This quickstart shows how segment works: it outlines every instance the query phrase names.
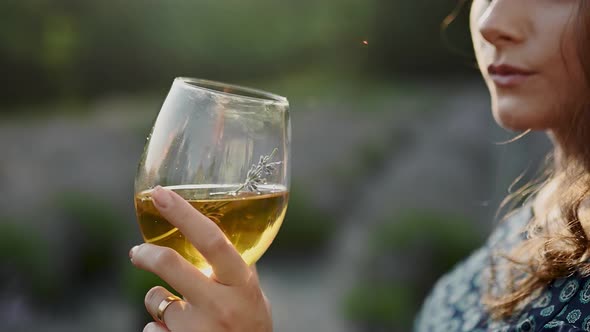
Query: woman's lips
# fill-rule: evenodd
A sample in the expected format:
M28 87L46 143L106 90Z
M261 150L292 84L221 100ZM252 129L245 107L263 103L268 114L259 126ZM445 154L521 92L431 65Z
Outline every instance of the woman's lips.
M515 87L523 83L536 73L535 72L528 70L509 65L503 64L501 65L490 65L488 68L488 72L491 78L498 87L506 88Z

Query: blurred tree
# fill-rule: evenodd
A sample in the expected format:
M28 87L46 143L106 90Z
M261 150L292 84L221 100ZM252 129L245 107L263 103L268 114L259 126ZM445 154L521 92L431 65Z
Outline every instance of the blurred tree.
M370 58L373 72L381 75L402 74L406 75L421 76L447 75L461 73L474 73L470 66L474 61L469 33L468 12L467 4L459 7L465 1L459 0L444 0L436 1L424 0L404 1L374 0L374 8L377 12L373 27ZM453 13L453 8L460 9L456 20L446 28L442 25L446 16Z
M166 2L131 0L127 1L7 0L0 3L0 67L4 75L0 93L1 104L37 103L50 99L76 100L113 93L165 91L174 76L195 76L221 80L244 81L283 76L313 67L320 71L353 72L371 67L373 73L390 78L392 73L431 75L435 73L455 73L460 66L454 65L462 61L445 47L439 37L441 20L452 10L457 0L432 1L342 0L280 2L268 0L238 1L200 1L174 0ZM452 42L462 49L469 49L466 16L462 15L455 26L449 30Z
M371 249L363 269L364 273L358 283L345 297L344 310L347 317L363 330L374 331L409 331L416 312L435 281L476 248L483 239L475 224L464 218L434 211L414 211L410 210L388 220L374 230L370 241Z
M333 217L314 206L303 186L296 184L291 187L289 201L289 205L285 219L281 228L269 251L265 254L264 259L275 259L279 261L289 258L305 260L321 257L330 240L335 233L337 224Z
M26 226L28 222L22 221L0 216L0 232L3 237L2 246L0 252L0 281L2 285L9 285L16 289L33 298L38 302L47 302L62 293L67 287L59 278L59 273L52 265L50 250L50 243L36 230Z

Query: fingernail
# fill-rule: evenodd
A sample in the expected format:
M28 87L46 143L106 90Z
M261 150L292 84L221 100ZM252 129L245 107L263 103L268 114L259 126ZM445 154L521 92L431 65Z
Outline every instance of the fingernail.
M156 186L158 187L155 187L152 193L152 198L154 202L157 206L161 208L165 208L169 207L172 203L172 197L169 192L160 186Z
M133 263L133 258L134 254L136 251L138 247L139 246L135 246L131 248L129 252L129 257L131 262Z

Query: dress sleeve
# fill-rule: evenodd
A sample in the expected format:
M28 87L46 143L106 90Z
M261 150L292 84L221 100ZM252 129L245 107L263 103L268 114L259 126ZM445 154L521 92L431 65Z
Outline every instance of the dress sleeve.
M566 282L558 281L554 282L553 286L555 294L552 301L555 305L562 305L560 312L551 316L541 327L539 331L558 331L563 332L586 331L590 331L590 279L587 277L582 277L578 275L569 278ZM543 310L540 314L543 315Z
M578 326L559 320L552 320L546 324L537 331L542 332L550 331L557 332L580 332L587 331Z

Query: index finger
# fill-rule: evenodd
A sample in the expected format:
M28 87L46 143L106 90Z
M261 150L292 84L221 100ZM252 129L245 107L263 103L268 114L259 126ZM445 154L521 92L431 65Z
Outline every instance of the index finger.
M226 285L238 285L248 281L251 273L247 265L219 227L212 221L190 205L187 201L173 191L157 186L151 193L154 204L164 218L180 230L183 235L189 240L208 262L212 267L214 274L214 278L219 282Z

